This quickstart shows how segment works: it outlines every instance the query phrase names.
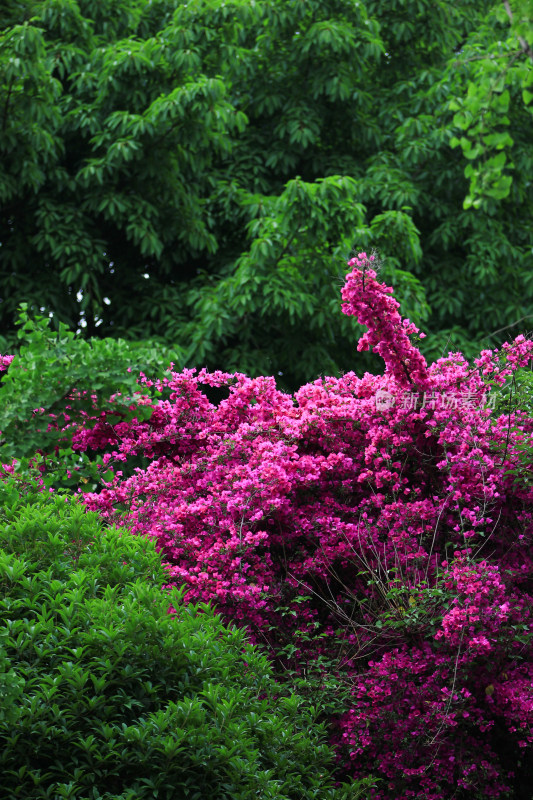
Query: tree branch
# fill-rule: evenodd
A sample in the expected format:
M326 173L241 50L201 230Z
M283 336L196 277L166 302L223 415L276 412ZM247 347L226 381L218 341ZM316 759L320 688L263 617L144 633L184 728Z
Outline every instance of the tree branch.
M8 109L12 92L14 82L15 78L11 78L5 101L3 113L2 132L4 132L6 128Z
M522 317L513 323L497 330L491 333L482 338L490 338L494 336L498 333L502 332L517 325L524 320L533 317L533 313Z
M519 35L517 35L520 44L523 52L528 55L529 59L533 62L533 50L528 44L525 39ZM513 20L513 14L510 5L509 0L503 0L503 4L510 21L512 26Z

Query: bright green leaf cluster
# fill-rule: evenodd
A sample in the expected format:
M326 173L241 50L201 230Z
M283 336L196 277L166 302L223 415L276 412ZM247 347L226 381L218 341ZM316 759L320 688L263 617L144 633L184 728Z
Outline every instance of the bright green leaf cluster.
M473 35L463 47L459 58L453 67L465 70L468 77L468 88L465 96L455 98L449 102L449 109L456 112L452 124L462 135L451 137L451 147L461 147L464 157L471 162L465 168L465 176L469 181L469 191L464 202L464 209L472 208L492 209L491 199L499 201L509 196L515 167L510 156L514 151L515 140L509 131L512 106L525 121L531 110L528 106L533 94L533 3L529 0L515 0L512 4L505 2L497 4L492 8L485 25ZM495 42L495 31L499 35Z
M139 537L113 527L103 529L100 520L66 495L43 495L29 480L10 479L0 482L0 626L1 638L0 663L12 665L0 682L0 770L2 777L2 797L8 800L25 797L141 800L210 797L214 800L246 800L254 796L275 800L357 800L372 781L365 780L333 788L331 750L324 742L324 732L300 698L283 690L273 679L265 656L246 642L243 630L227 629L208 606L183 606L181 590L162 591L166 573L152 541L139 546Z
M58 469L52 480L60 485L73 488L97 475L97 465L102 459L91 462L85 454L74 453L61 429L71 421L81 421L83 416L112 410L117 422L134 418L143 419L150 415L151 410L137 402L139 388L137 381L140 371L155 372L168 367L171 361L179 365L180 354L155 343L129 343L119 339L84 340L67 329L62 322L54 332L51 319L40 316L30 318L24 303L19 314L20 350L6 372L0 374L0 463L9 463L14 457L20 460L18 468L23 470L36 453L41 454L48 471ZM56 427L50 427L50 414L55 415Z

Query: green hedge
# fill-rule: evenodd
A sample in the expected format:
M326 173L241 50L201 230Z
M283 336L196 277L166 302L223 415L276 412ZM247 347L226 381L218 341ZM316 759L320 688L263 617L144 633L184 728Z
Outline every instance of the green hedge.
M114 527L104 527L97 514L87 513L73 497L38 492L34 484L11 478L0 483L0 666L1 670L0 767L3 800L74 798L78 800L218 799L318 798L356 798L365 790L359 783L335 789L330 778L332 755L324 740L324 733L296 695L287 696L273 680L266 657L247 643L243 631L226 628L208 606L183 606L180 591L161 591L167 575L151 542Z

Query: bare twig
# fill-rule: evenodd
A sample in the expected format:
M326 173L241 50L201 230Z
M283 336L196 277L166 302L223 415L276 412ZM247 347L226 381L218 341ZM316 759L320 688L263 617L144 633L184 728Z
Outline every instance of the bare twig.
M523 51L522 49L514 51L511 51L499 54L498 55L494 54L487 55L486 53L481 55L465 58L460 60L458 59L454 64L455 67L478 60L484 60L488 58L491 60L494 60L502 58L507 58L510 56L515 56L520 55Z
M497 334L504 331L517 325L521 322L526 319L532 318L533 314L528 314L530 315L525 315L520 318L516 321L511 324L496 330L484 337L482 339L491 338Z
M519 35L516 35L522 48L522 52L526 54L533 63L533 50L528 44L524 38ZM503 0L503 4L505 8L507 14L511 23L513 23L513 16L509 1L510 0Z
M9 105L14 83L14 77L12 77L9 85L4 106L3 114L2 131L5 132L7 122L7 118Z

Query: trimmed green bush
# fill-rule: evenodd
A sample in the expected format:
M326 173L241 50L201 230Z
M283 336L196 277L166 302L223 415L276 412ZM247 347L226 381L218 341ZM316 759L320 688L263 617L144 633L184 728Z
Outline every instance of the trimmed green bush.
M368 782L334 788L332 752L325 742L325 732L298 696L288 695L275 682L264 654L248 644L243 631L227 628L208 606L183 606L180 590L164 591L166 573L152 542L115 527L105 527L97 514L85 512L76 499L64 494L39 493L37 485L11 477L0 484L0 666L5 674L0 686L3 712L0 716L0 769L3 799L143 800L284 798L344 800L361 796Z

